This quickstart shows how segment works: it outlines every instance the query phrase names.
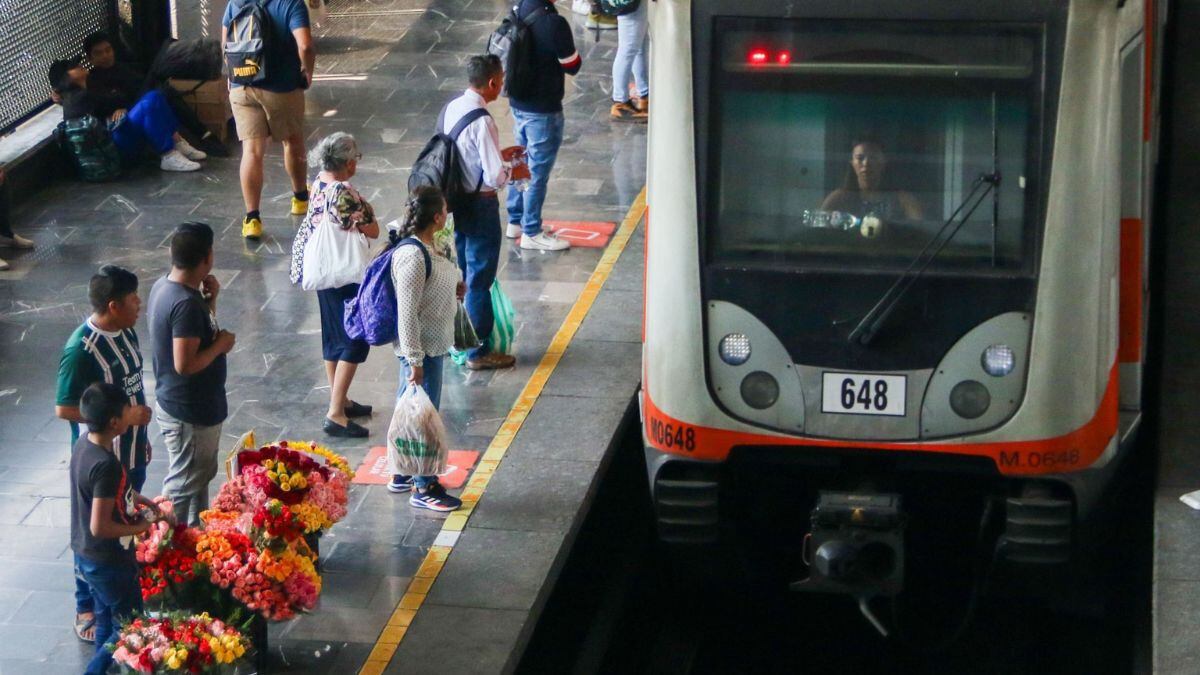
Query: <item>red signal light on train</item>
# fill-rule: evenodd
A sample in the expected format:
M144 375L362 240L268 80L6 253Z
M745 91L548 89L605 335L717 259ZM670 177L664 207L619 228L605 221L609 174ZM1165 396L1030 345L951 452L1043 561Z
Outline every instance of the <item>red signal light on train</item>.
M753 65L759 65L766 64L768 61L769 55L766 49L752 49L748 55L748 62Z
M786 65L790 63L792 59L792 55L790 51L786 50L782 50L777 53L776 58L776 62L781 65Z

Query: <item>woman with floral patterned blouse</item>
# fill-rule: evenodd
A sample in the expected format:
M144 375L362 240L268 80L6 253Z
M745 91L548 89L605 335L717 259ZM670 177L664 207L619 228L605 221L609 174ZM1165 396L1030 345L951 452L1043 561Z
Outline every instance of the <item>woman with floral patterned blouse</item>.
M357 163L362 156L352 135L339 132L324 138L310 153L309 164L322 167L311 187L308 211L293 244L291 271L291 280L298 285L301 281L304 247L317 225L331 218L342 230L355 230L374 240L381 232L372 207L348 181L356 173ZM337 437L365 438L369 431L349 418L370 416L372 407L349 400L348 391L358 365L366 360L370 345L364 341L352 339L346 334L343 323L345 301L355 297L360 284L352 283L344 286L317 291L321 320L323 358L330 389L329 407L323 425L326 434Z

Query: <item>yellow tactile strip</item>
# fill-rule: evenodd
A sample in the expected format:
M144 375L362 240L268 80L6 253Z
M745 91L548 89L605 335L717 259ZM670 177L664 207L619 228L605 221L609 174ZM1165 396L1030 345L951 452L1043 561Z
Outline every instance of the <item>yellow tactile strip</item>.
M495 471L592 306L645 211L645 191L644 187L631 207L563 323L552 339L546 352L483 455L461 495L463 507L447 517L438 536L425 557L360 671L360 675L377 675L385 670L439 574Z

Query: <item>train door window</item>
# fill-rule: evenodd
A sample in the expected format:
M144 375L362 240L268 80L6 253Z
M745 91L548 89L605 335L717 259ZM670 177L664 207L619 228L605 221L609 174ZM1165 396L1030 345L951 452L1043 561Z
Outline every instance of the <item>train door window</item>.
M1143 214L1143 82L1144 60L1142 44L1139 40L1124 49L1121 54L1120 69L1121 94L1120 103L1120 154L1121 218L1142 218Z
M865 23L718 18L716 24L712 102L715 137L710 169L709 254L718 262L744 264L756 263L867 272L903 270L954 214L970 216L936 259L932 273L1033 274L1036 219L1037 143L1042 74L1040 28L1025 26L982 26L885 22ZM984 177L1001 176L999 188L991 189Z

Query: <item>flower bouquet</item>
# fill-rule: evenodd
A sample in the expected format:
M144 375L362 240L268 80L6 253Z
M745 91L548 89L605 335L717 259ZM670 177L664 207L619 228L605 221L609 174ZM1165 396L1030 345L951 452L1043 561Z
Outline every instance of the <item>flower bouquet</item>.
M228 591L233 598L266 619L276 621L290 619L298 612L310 611L315 605L321 589L321 579L315 568L315 556L301 536L301 525L280 500L270 499L252 514L209 510L201 514L205 527L197 542L197 560L208 568L210 582L219 588Z
M185 672L190 673L209 673L232 672L251 647L250 642L240 631L204 613L190 616L175 614L154 618L135 618L123 626L116 642L112 646L114 661L126 672L153 673Z
M140 567L139 581L143 600L148 601L165 594L176 600L187 586L196 578L197 566L195 547L198 531L183 525L174 525L166 519L173 519L173 504L161 496L154 500L165 519L154 523L149 530L138 539L135 554Z
M219 510L254 514L270 500L279 500L303 526L303 535L322 534L347 514L348 486L354 474L345 458L317 444L282 440L277 444L243 450L236 454L236 472L222 488L213 506Z

